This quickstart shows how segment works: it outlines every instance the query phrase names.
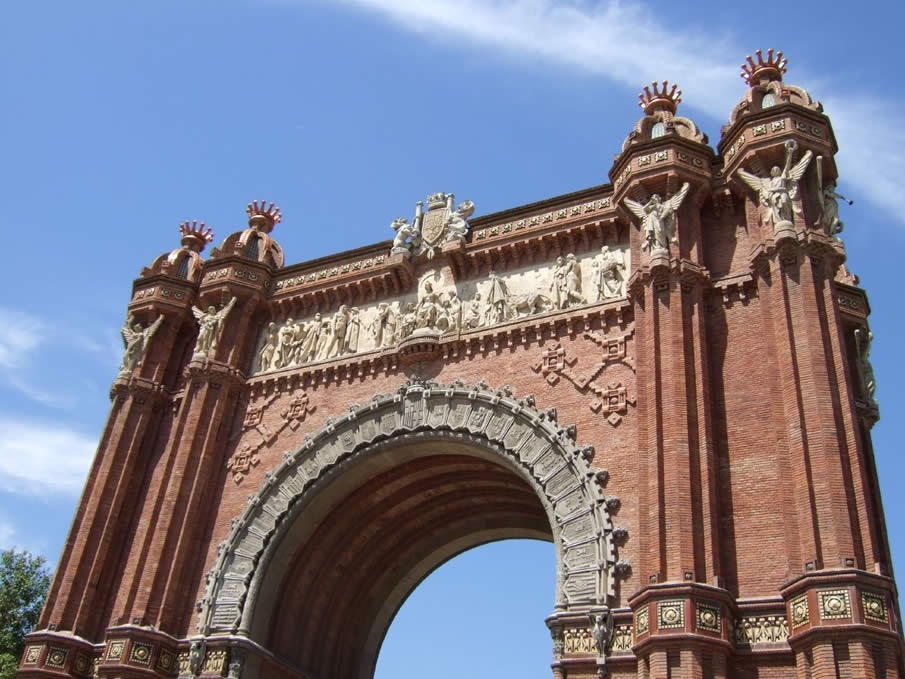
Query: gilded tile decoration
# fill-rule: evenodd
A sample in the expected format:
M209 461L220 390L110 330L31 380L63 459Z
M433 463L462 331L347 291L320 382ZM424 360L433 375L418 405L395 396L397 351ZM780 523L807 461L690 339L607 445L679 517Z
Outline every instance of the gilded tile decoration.
M864 617L869 620L885 623L889 623L889 619L885 595L869 592L861 592L862 607L864 612Z
M630 652L633 644L632 627L629 623L624 625L618 625L615 627L612 648L613 652Z
M59 648L51 647L48 653L45 663L48 667L63 668L66 662L68 654L68 650Z
M790 610L792 627L793 629L805 624L809 623L809 608L807 595L803 595L790 602Z
M636 635L639 636L646 634L649 630L649 611L647 606L636 613L635 620Z
M684 628L684 602L680 600L675 601L662 601L657 603L658 621L658 629Z
M781 643L787 641L790 633L788 623L785 616L779 615L757 616L745 617L738 620L734 628L734 641L736 645L742 646L766 643Z
M110 642L107 648L106 662L117 662L121 660L124 652L125 644L125 640L116 640Z
M584 628L568 628L564 630L564 651L566 654L575 653L594 653L594 648L593 639L589 630Z
M178 672L180 676L188 674L190 670L191 663L189 653L188 651L184 651L179 653L177 657Z
M44 645L31 645L26 648L23 663L26 664L33 664L37 663Z
M144 665L148 665L150 661L152 647L149 644L133 643L130 653L130 661L133 662Z
M228 655L228 651L224 649L208 650L205 657L202 668L202 673L213 673L218 675L222 675L226 668Z
M696 608L697 628L701 630L717 633L721 633L721 620L720 611L717 606L697 604Z
M820 614L821 619L830 619L851 618L851 608L848 590L829 590L818 592L818 598Z

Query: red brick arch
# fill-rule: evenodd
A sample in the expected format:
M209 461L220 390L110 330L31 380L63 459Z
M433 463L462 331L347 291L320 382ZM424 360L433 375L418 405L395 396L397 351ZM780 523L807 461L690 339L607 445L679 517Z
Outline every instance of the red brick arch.
M354 406L313 435L298 449L287 453L237 519L210 575L200 626L205 637L239 634L265 645L281 657L317 676L371 676L382 639L400 604L424 576L457 553L486 542L507 537L534 537L553 541L556 553L556 611L582 612L608 605L613 594L616 559L611 523L602 489L603 476L588 465L594 448L575 445L575 428L558 425L555 410L538 411L531 396L519 400L507 389L409 382L393 394L377 395L368 403ZM302 610L309 625L293 626Z

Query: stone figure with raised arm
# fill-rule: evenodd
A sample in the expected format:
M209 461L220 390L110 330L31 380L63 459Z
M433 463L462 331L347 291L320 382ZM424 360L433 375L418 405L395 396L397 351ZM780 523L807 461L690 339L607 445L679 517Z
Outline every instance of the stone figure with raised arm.
M799 183L803 176L813 155L810 150L806 151L800 160L793 167L792 162L793 155L799 146L793 139L785 143L786 157L783 168L775 166L771 169L769 178L761 178L743 169L739 169L738 173L742 180L758 194L758 200L761 207L761 224L772 226L774 230L784 226L791 226L794 214L801 211L797 204Z
M422 238L420 231L423 212L423 202L419 200L416 204L416 213L413 223L410 224L406 218L400 217L395 218L391 224L395 234L391 250L391 254L395 254L400 253L410 255L417 252L421 246Z
M125 349L119 372L122 376L131 373L133 369L141 365L141 361L148 347L151 338L163 322L163 315L158 316L156 320L146 328L142 328L141 324L134 322L134 316L130 313L121 329Z
M216 351L223 328L223 322L235 304L237 300L235 296L219 311L211 304L205 312L196 306L192 306L192 311L199 324L199 332L193 353L193 358L205 357Z
M467 219L474 213L475 209L473 201L467 200L459 204L457 208L453 211L454 194L449 194L447 199L448 201L448 214L446 226L446 242L464 240L468 230L468 226Z
M682 185L679 191L667 200L663 200L659 194L654 194L644 205L629 198L624 199L626 206L641 220L644 238L642 248L652 253L656 251L663 251L668 253L670 243L678 243L675 225L675 214L689 191L690 186L687 182Z

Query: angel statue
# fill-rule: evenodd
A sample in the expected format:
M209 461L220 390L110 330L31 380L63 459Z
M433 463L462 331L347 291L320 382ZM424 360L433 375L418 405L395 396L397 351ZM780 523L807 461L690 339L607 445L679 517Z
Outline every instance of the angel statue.
M237 301L234 295L222 310L217 311L215 306L210 305L206 312L196 306L192 306L192 311L199 324L199 332L193 353L193 358L206 358L211 352L215 352L222 332L223 322Z
M843 223L839 217L839 208L837 200L842 200L852 206L853 201L840 194L836 193L836 181L830 181L824 184L823 177L823 157L818 155L816 161L818 185L820 192L821 203L820 207L821 211L820 221L824 227L827 236L835 236L843 231Z
M641 247L651 253L657 251L663 251L668 253L669 243L678 243L675 227L675 214L689 191L690 185L686 182L672 197L664 201L658 194L654 194L645 205L628 198L624 199L626 206L641 220L644 234L644 242Z
M119 372L120 375L129 375L133 369L139 366L149 344L151 338L163 322L163 315L159 316L153 323L146 328L142 328L141 324L134 322L134 316L129 314L121 330L125 349Z
M758 199L761 206L761 219L763 225L772 225L774 231L784 226L791 226L794 213L800 214L800 208L795 202L798 198L798 186L813 155L810 150L806 151L798 163L792 166L792 156L799 146L795 140L785 142L786 158L783 169L775 166L771 169L769 178L761 178L743 169L739 169L738 174L746 184L758 193Z

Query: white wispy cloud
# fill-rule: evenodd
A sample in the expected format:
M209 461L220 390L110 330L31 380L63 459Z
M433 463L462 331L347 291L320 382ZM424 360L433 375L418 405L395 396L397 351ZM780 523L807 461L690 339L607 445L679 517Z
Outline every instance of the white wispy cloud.
M662 14L638 2L591 2L584 0L376 0L340 0L346 4L377 12L403 27L431 39L452 39L474 46L507 51L574 68L635 88L651 80L667 78L682 85L685 114L697 110L723 122L745 90L736 74L752 37L746 33L744 48L730 32L720 37L709 31L703 47L700 27L696 22L685 27L663 21ZM791 80L802 86L820 84L813 94L824 101L842 149L839 160L844 183L901 222L905 217L899 207L895 178L905 176L905 159L899 149L905 148L905 120L900 103L885 99L876 92L841 91L816 74L809 74L802 55ZM884 121L884 135L876 135L876 122Z
M0 417L0 490L23 495L41 496L48 493L75 496L80 492L97 445L97 437L84 435L56 422L24 421Z
M44 324L38 319L24 312L0 308L0 369L11 371L17 370L24 360L41 345L45 338L45 332Z
M0 307L0 382L42 405L55 408L69 408L78 401L72 394L61 391L56 383L52 390L41 387L40 367L46 363L47 353L55 348L66 347L69 354L73 348L93 356L111 370L118 364L122 349L116 346L112 333L107 333L102 342L76 328L62 326L57 322L48 322L32 314L22 311Z

